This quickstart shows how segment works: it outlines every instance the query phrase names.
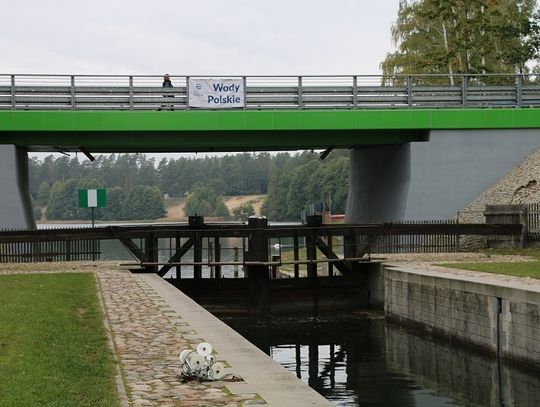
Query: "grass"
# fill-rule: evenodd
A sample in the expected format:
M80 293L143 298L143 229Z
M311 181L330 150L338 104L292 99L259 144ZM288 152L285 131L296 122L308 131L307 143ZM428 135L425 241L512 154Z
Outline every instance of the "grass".
M75 407L81 406L104 407L118 406L118 399L114 382L114 366L103 324L103 317L96 295L96 283L93 274L68 274L0 275L0 407L34 406Z
M536 247L532 247L525 249L513 249L495 250L492 254L531 256L535 261L527 262L509 262L475 263L454 263L438 264L445 267L466 270L477 271L507 275L512 276L540 279L540 248Z

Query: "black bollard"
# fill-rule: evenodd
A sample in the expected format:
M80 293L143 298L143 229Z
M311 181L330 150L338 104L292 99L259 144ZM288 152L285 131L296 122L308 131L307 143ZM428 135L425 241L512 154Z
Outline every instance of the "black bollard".
M269 251L268 248L268 238L266 232L268 221L266 217L249 217L248 222L249 233L248 242L247 261L250 262L262 263L260 264L248 264L246 268L247 270L247 277L249 281L249 301L250 313L257 313L263 317L270 312L269 289L269 268L268 264L262 264L268 262Z

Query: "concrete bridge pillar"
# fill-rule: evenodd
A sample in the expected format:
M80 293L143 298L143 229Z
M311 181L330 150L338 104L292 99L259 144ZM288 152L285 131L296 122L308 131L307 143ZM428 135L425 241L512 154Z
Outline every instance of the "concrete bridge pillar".
M375 222L398 220L404 219L406 212L411 170L411 156L410 143L397 145L377 146L350 150L349 188L345 218L346 223Z
M33 214L31 199L29 191L28 166L28 158L26 150L12 145L0 145L0 229L12 228L21 229L35 229L36 226Z

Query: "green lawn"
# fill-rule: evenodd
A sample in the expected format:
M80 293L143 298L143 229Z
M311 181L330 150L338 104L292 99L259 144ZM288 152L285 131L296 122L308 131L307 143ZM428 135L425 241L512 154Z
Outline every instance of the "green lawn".
M520 250L516 249L512 250L500 250L494 251L494 254L502 254L530 256L534 258L535 260L531 262L519 262L477 263L459 263L439 264L442 266L452 268L500 274L521 277L526 277L540 279L540 248L528 248Z
M109 407L118 405L116 389L114 383L114 366L103 324L103 316L97 299L95 277L91 274L45 274L0 276L0 407L53 406L75 407L80 406Z

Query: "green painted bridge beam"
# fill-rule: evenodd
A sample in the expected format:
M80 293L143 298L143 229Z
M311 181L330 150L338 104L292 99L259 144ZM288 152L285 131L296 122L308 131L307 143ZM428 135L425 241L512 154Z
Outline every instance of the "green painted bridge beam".
M540 128L540 109L528 108L495 108L475 109L458 108L452 109L286 110L263 111L241 110L125 111L28 111L14 110L0 111L0 144L10 144L36 151L52 151L56 148L75 150L82 146L93 152L137 151L141 152L164 151L239 151L325 148L330 145L345 148L351 148L372 145L397 144L418 141L427 141L429 130L503 129Z

